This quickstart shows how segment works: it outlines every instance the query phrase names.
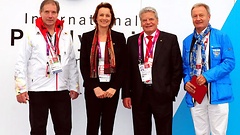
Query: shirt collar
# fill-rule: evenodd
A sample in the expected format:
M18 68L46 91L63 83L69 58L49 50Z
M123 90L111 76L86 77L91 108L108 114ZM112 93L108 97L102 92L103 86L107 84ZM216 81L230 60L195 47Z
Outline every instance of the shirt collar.
M150 35L154 37L156 33L156 31L155 31ZM148 36L144 31L144 38L146 38Z

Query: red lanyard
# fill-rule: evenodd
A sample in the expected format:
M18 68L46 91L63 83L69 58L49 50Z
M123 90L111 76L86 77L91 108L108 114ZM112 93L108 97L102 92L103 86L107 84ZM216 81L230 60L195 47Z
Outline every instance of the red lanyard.
M142 58L142 51L141 42L142 44L141 39L142 35L143 37L144 31L142 31L139 36L138 39L138 46L139 54L138 52L139 56L139 60L138 58L139 62L140 64L142 60L141 56ZM158 29L157 29L154 38L153 36L153 40L152 44L153 44L149 52L148 51L148 56L150 56L154 53L153 52L154 45L158 38L160 34L160 30ZM146 55L147 57L147 54Z
M45 41L46 39L47 51L47 56L49 56L49 51L51 55L52 56L56 55L56 45L55 47L56 43L56 37L55 33L53 36L55 36L53 39L55 41L52 41L51 35L48 33L46 35Z
M56 33L52 36L56 36L54 37L54 41L53 42L50 34L51 33L47 33L45 37L44 36L46 43L46 49L47 47L46 53L48 57L49 55L49 51L52 57L54 55L58 55L60 54L59 45L59 39L61 32L61 28L58 32L54 32Z

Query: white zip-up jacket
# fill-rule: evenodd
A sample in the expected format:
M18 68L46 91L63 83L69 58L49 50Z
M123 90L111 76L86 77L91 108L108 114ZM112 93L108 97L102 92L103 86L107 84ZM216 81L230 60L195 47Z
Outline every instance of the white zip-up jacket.
M69 90L73 90L79 93L79 74L75 57L74 46L73 48L72 39L70 33L63 29L60 36L59 41L59 47L61 59L61 65L63 71L57 74L50 74L50 76L46 76L46 72L48 59L46 52L47 49L46 42L38 27L34 26L36 27L32 29L27 33L25 34L24 39L19 49L19 53L15 67L15 77L16 87L15 87L17 94L19 94L28 91L38 91L36 92L45 91L54 91Z

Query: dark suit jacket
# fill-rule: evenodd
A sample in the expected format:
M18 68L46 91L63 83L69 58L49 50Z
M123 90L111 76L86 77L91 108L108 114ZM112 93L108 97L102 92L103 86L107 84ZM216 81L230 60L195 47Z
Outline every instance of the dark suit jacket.
M174 101L178 93L182 77L182 62L180 48L177 40L177 36L172 34L161 31L156 43L153 62L152 73L152 84L154 93L154 97L151 97L157 102L165 102ZM122 93L122 98L128 97L132 97L132 103L140 103L143 96L143 83L140 74L138 65L139 63L138 59L139 55L138 48L138 40L139 34L132 36L128 38L127 43L127 47L128 53L127 57L128 61L128 64L126 69L127 75L124 87ZM143 51L143 43L141 46ZM142 57L143 60L143 54ZM143 37L142 40L143 42Z
M95 30L92 30L92 31L84 33L83 33L81 41L80 58L80 69L83 79L83 87L85 87L87 89L93 89L96 87L100 86L99 78L90 78L90 55L94 33ZM123 67L124 67L123 63L124 57L122 57L126 51L126 40L123 33L121 33L111 30L111 35L113 43L114 51L115 55L116 67L116 73L112 73L110 83L103 83L105 84L104 86L105 88L109 88L110 87L118 90L119 89L122 87L123 73Z

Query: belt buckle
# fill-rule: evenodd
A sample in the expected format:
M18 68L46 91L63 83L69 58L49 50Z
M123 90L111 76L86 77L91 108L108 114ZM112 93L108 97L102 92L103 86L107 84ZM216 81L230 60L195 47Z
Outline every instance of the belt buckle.
M145 88L150 89L152 89L152 84L144 84Z

